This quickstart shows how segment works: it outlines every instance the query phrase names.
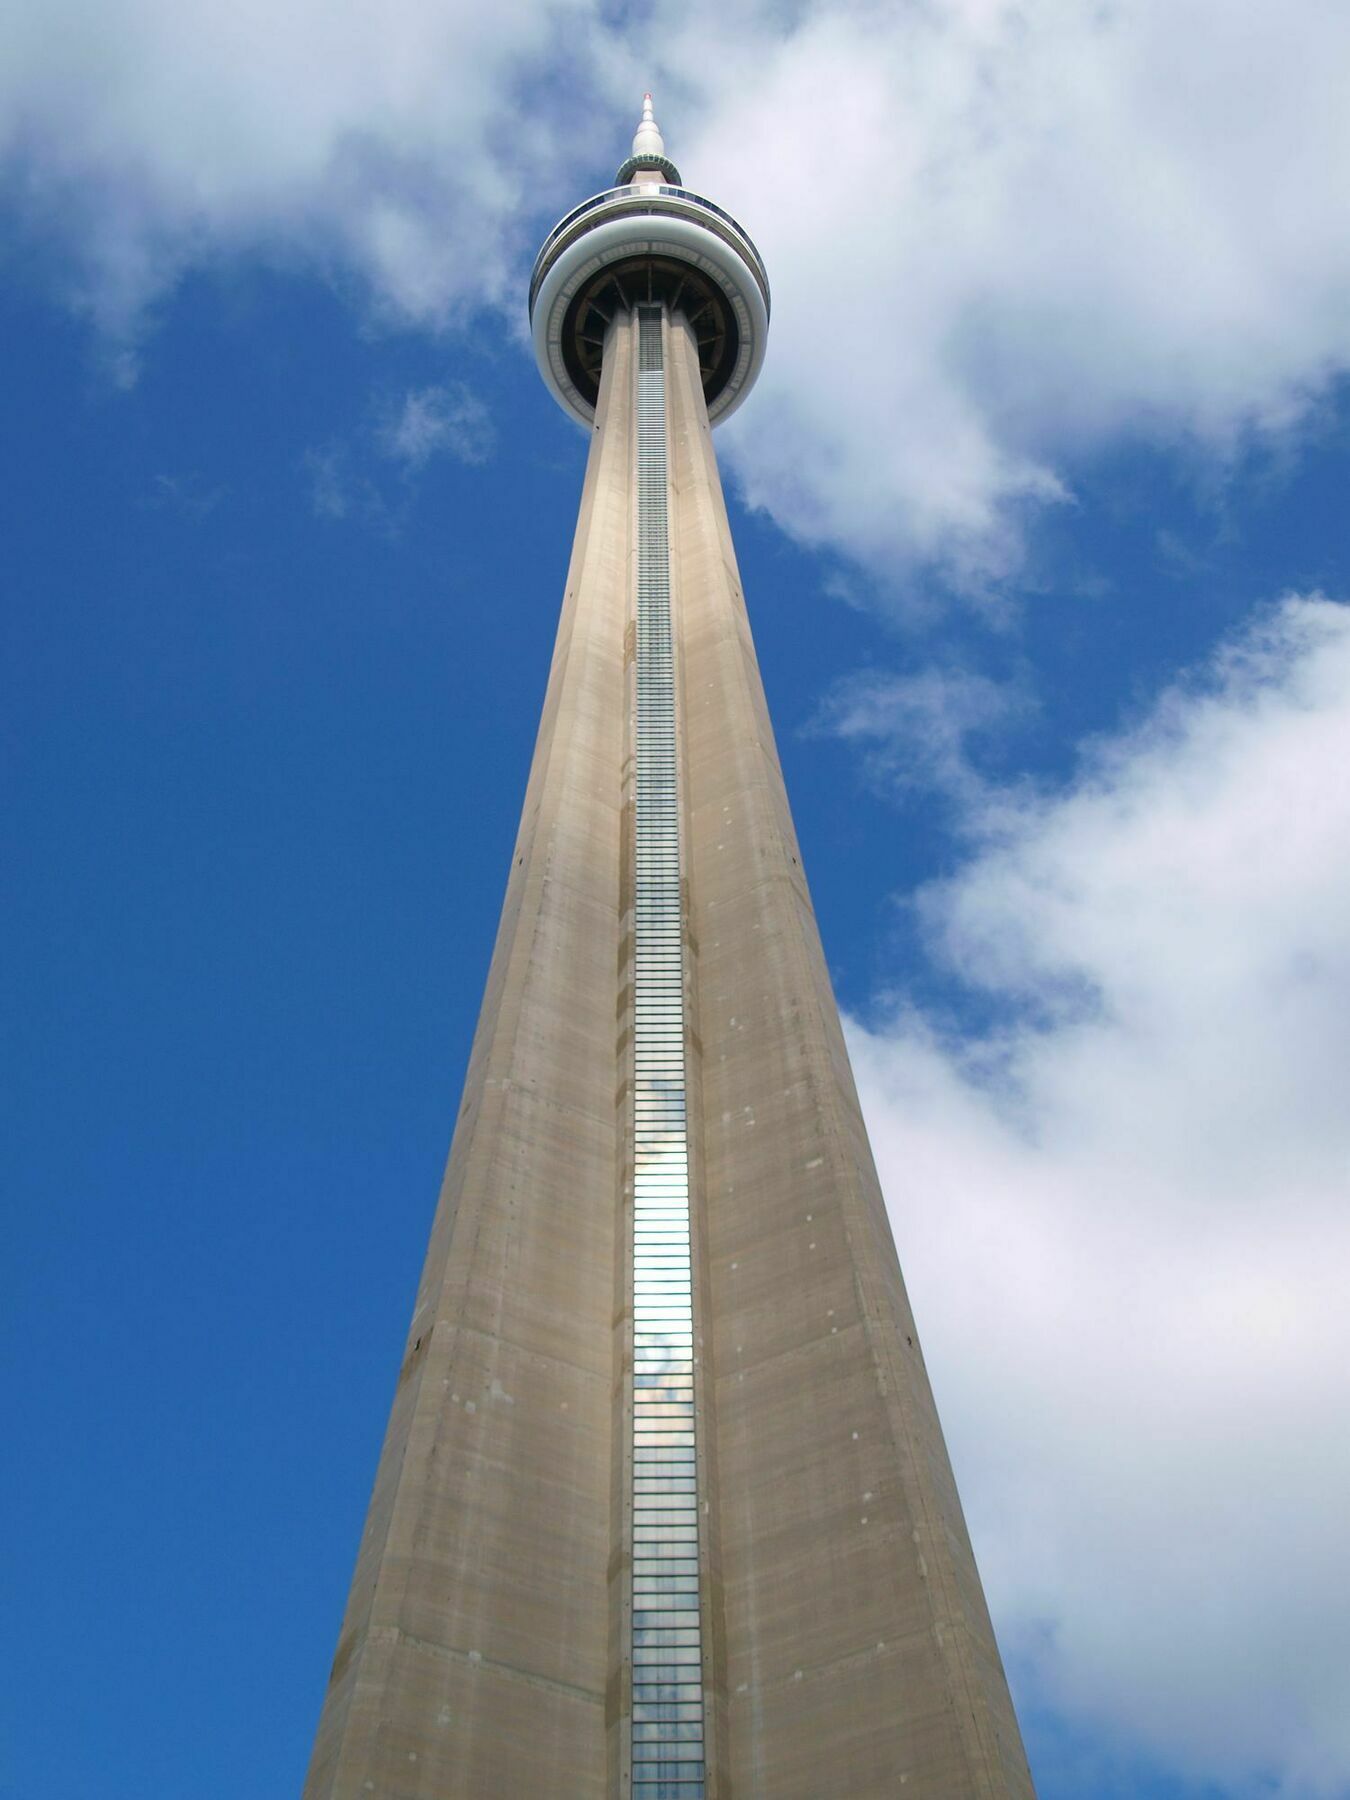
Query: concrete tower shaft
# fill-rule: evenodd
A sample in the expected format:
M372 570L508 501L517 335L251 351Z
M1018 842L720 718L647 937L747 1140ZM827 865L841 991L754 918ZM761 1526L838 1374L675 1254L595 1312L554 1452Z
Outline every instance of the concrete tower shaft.
M618 300L604 325L590 451L554 657L498 934L455 1135L305 1794L314 1800L901 1800L1033 1800L1030 1778L930 1390L858 1104L779 766L712 449L706 345L677 295Z

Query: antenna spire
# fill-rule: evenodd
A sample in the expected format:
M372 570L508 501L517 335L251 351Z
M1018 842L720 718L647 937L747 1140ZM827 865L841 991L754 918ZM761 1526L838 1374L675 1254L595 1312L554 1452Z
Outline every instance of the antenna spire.
M615 178L615 186L630 184L640 175L643 186L660 181L680 187L682 183L679 170L666 154L663 137L654 117L652 95L647 92L643 97L642 116L633 139L631 154L621 166Z
M654 117L652 94L647 92L643 98L642 117L633 140L632 154L635 159L650 160L656 163L665 158L665 147L662 135Z

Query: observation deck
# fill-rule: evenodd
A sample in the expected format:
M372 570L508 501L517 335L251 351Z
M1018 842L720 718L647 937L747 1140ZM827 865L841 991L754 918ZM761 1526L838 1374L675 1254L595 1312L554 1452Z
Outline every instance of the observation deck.
M714 424L730 415L750 391L763 362L770 310L770 290L764 264L750 237L731 215L704 197L656 178L674 167L662 156L631 157L619 174L635 173L635 181L592 196L564 216L547 237L535 263L529 290L529 312L536 359L543 379L564 409L585 428L593 424L606 330L615 313L639 303L664 301L672 312L682 312L695 333L708 417Z

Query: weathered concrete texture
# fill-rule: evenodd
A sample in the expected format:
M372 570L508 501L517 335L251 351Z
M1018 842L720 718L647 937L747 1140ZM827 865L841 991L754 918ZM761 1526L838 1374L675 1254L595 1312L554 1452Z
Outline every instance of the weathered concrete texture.
M680 319L667 329L672 594L683 801L689 1109L699 1448L709 1800L1030 1800L1032 1786L920 1352L858 1105L773 743L688 331ZM612 327L567 594L508 892L452 1151L311 1767L305 1800L624 1800L627 1761L628 1377L632 887L633 318Z
M671 334L669 407L673 462L672 551L684 725L690 927L702 1049L703 1231L710 1303L703 1350L713 1375L731 1794L765 1800L854 1800L902 1794L911 1800L1031 1796L1032 1785L929 1386L859 1108L791 820L736 568L690 337L677 327Z
M615 1252L617 915L625 712L624 638L629 599L631 419L626 337L606 364L599 419L609 416L608 389L625 396L593 441L560 629L502 917L459 1119L305 1793L309 1800L478 1800L539 1795L600 1796L605 1792Z

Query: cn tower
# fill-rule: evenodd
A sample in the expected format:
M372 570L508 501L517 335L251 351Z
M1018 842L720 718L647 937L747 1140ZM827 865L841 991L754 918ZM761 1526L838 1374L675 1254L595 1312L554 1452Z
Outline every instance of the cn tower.
M1033 1787L914 1325L855 1090L773 739L714 454L711 429L749 397L766 353L771 290L753 241L727 212L682 185L647 98L632 150L610 187L570 211L544 240L529 289L533 344L544 384L591 440L571 564L505 901L450 1153L307 1781L305 1800L1025 1800Z

